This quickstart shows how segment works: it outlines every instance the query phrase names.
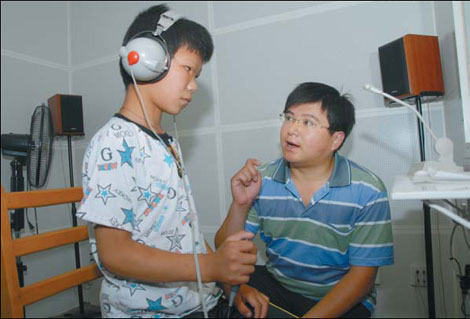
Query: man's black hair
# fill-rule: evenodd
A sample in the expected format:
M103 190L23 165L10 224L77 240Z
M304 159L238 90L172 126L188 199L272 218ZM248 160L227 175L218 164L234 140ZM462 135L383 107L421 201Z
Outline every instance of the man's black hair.
M170 57L173 58L178 49L182 47L186 47L191 51L196 52L201 58L204 63L208 62L212 55L214 48L212 38L205 27L193 21L184 18L180 18L166 31L161 34L162 38L166 41ZM146 31L152 32L156 30L157 23L162 13L169 11L169 7L165 4L153 6L143 11L137 15L125 34L122 44L124 46L128 43L131 38L139 33ZM120 59L119 63L121 75L126 89L131 82L132 84L132 79L124 69Z
M342 145L337 149L339 150L350 133L355 123L355 113L354 106L351 101L352 97L347 94L341 95L337 89L322 83L310 82L306 82L297 86L289 95L285 105L284 112L288 111L290 107L308 103L312 103L321 102L321 107L323 111L326 111L329 124L329 130L330 134L339 131L343 131L345 134L345 138Z

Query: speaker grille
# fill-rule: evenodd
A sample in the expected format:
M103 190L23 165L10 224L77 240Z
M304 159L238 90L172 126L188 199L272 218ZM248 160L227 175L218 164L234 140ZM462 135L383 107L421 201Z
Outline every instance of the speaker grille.
M408 77L406 56L405 55L405 50L403 38L400 38L383 46L379 47L379 56L383 91L393 96L399 96L410 92L410 86Z
M82 96L65 95L61 95L61 104L62 108L61 112L62 120L62 128L64 134L73 134L79 135L84 133L83 123Z

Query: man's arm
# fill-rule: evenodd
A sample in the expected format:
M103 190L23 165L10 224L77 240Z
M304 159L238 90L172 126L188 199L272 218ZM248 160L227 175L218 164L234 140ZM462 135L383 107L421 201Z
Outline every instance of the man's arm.
M373 287L378 267L351 266L349 272L332 288L328 294L323 297L316 305L302 316L306 318L326 318L339 317L348 311L361 301L370 291Z
M95 233L99 257L104 267L115 274L123 277L136 279L142 281L157 282L197 281L193 254L177 254L155 248L133 241L129 232L104 226L96 226ZM242 284L248 282L249 276L254 270L254 265L256 261L256 247L251 241L242 239L251 239L253 234L246 232L241 232L229 237L214 253L198 255L201 272L202 282L209 282L218 281L231 284Z
M231 189L233 201L232 202L227 216L222 225L217 232L215 238L215 243L216 247L219 247L227 237L235 233L244 229L246 218L253 201L259 192L261 187L262 179L261 175L255 167L261 164L257 159L248 159L245 164L244 167L233 176L231 180Z
M223 223L217 232L215 238L215 244L218 248L224 241L227 237L239 231L244 230L245 226L246 218L249 210L251 206L251 204L243 206L244 205L237 205L236 203L232 202L231 206L230 206L228 214L225 219Z

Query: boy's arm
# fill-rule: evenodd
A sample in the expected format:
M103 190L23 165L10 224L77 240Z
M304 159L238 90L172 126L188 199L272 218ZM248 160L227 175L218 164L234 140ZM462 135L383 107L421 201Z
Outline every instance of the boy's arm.
M370 291L373 287L378 267L351 266L349 272L331 289L329 293L324 296L316 305L302 316L306 318L326 318L339 317L348 311L361 301Z
M103 226L96 226L95 233L99 257L104 267L115 274L120 276L150 282L164 282L197 281L193 254L184 254L172 253L145 245L132 240L130 232ZM254 270L254 265L256 261L256 247L251 241L242 239L251 239L253 234L246 232L240 232L228 238L216 252L198 255L201 272L202 282L209 282L218 281L231 284L240 284L248 282L249 276Z
M248 159L245 164L244 167L233 176L231 180L231 189L233 201L232 202L227 216L222 225L217 232L215 238L215 243L216 247L219 247L227 237L245 228L245 223L247 215L253 201L261 189L262 177L256 167L262 163L255 159Z

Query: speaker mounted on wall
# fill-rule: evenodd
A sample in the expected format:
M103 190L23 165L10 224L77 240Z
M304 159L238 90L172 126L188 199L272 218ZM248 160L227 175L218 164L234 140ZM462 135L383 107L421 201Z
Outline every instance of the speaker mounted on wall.
M408 34L400 38L378 48L383 89L384 92L403 100L410 99L412 103L417 96L425 98L428 101L436 100L444 95L444 88L440 55L438 37L424 35ZM386 106L393 106L391 100L385 98Z
M51 111L55 135L83 136L84 134L83 114L82 101L82 96L76 95L72 95L56 94L48 99L48 105Z

